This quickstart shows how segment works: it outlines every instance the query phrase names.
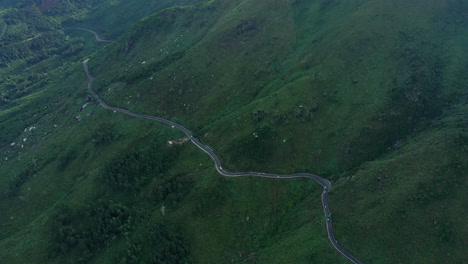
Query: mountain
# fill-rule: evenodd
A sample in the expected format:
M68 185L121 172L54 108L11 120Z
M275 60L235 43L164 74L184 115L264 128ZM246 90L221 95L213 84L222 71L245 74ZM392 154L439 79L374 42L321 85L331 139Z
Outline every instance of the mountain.
M330 196L335 233L339 243L364 263L465 263L467 200L466 196L467 150L467 4L458 0L402 1L367 0L353 1L278 1L217 0L174 2L178 6L170 7L171 1L150 2L102 1L26 1L18 7L3 1L1 15L9 35L0 48L49 32L58 37L41 41L45 56L38 57L34 46L27 46L0 69L14 77L1 78L0 91L5 94L0 113L0 230L0 258L8 263L286 263L349 263L328 241L320 199L321 187L309 179L224 178L216 173L211 158L184 139L184 134L157 122L135 118L104 109L89 95L82 63L87 58L97 94L110 105L139 113L162 117L184 125L220 155L224 167L234 171L255 171L279 173L311 172L328 179L333 185ZM75 27L94 30L113 43L94 43L94 35ZM31 11L39 21L45 21L43 28L20 15ZM29 76L47 76L42 83ZM20 87L34 87L20 94ZM60 12L42 6L61 7Z

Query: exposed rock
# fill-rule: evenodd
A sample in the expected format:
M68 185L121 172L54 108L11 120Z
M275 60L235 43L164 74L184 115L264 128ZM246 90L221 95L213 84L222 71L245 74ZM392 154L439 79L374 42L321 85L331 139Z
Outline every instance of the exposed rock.
M79 112L80 112L87 107L89 103L85 103L82 107L81 105Z

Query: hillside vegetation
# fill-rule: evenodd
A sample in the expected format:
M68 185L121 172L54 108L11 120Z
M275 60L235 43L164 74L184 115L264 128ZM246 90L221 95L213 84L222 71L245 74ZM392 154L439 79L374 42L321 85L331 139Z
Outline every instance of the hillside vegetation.
M364 263L465 263L467 203L465 177L468 171L467 96L467 4L456 0L406 1L364 0L355 1L305 0L278 1L216 0L176 2L181 6L165 9L170 1L148 4L148 9L133 13L119 26L119 18L131 8L142 7L147 1L134 1L135 7L124 1L62 1L76 6L70 20L58 13L37 12L39 18L52 23L58 38L43 42L44 47L58 47L35 68L30 60L37 55L32 45L30 55L13 59L0 70L18 77L1 78L2 92L18 92L21 82L39 86L2 103L0 115L0 258L7 263L249 263L349 263L330 244L326 234L319 186L313 181L302 179L223 178L216 173L211 159L190 143L169 145L166 141L181 139L183 134L153 121L137 119L103 109L87 93L87 80L81 62L88 57L96 92L110 105L170 119L189 128L216 151L230 170L286 173L311 172L327 178L334 183L330 199L337 240ZM63 25L88 27L116 40L109 44L93 44L93 36L87 32L71 31L65 35L60 29ZM17 41L41 32L36 22L28 34ZM28 9L1 12L0 17L4 18ZM43 82L26 77L49 73ZM67 56L67 48L80 46L76 53ZM28 24L18 17L16 24Z
M68 26L79 26L103 29L106 24L109 28L101 31L104 38L110 39L123 32L135 22L147 15L162 9L178 4L196 3L196 0L182 0L178 1L166 0L154 1L149 5L143 2L137 2L101 0L75 0L65 1L49 0L45 1L33 0L23 0L19 1L1 1L2 7L0 11L0 72L3 77L0 81L0 109L6 109L20 104L19 99L41 90L65 70L72 63L102 47L103 46L92 42L92 34L69 29ZM101 21L106 17L114 17L113 21ZM106 12L114 16L102 16ZM124 15L128 12L132 15Z

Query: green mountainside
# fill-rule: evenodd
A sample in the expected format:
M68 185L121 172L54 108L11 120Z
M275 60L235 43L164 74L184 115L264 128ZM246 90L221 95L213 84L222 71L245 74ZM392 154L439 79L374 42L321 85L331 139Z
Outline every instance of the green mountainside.
M108 104L137 112L163 117L188 127L218 153L229 170L284 173L307 172L321 175L333 183L330 199L336 236L340 244L365 263L466 263L467 203L465 177L468 171L467 47L468 39L467 3L457 0L398 1L376 0L343 1L314 0L110 1L44 1L0 1L0 186L0 260L7 263L350 263L328 241L320 198L321 188L314 181L303 179L224 178L216 173L211 158L190 143L167 144L185 137L181 132L153 121L134 118L103 109L87 92L88 81L81 62L88 58L95 90ZM97 31L113 43L95 43L92 33L64 27L82 27Z

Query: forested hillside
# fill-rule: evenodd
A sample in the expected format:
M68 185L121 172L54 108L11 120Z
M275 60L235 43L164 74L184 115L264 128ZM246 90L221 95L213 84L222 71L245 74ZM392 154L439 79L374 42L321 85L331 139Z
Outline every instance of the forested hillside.
M468 171L467 77L468 5L462 0L399 1L375 0L343 1L316 0L110 1L0 1L0 93L0 260L14 263L349 263L328 241L320 196L321 186L309 179L226 178L217 174L211 159L175 129L151 120L143 120L104 109L87 91L88 80L81 63L88 58L96 92L110 105L140 113L163 117L186 126L219 154L224 166L233 171L256 171L278 173L310 172L332 181L330 200L336 237L343 246L364 263L465 263L467 203L465 175ZM96 42L94 35L75 27L91 29L112 42Z
M17 104L16 100L44 88L49 81L57 77L53 74L62 74L67 65L78 60L84 56L94 52L99 46L87 44L84 39L91 40L93 36L78 33L68 29L68 26L85 26L100 30L104 37L111 38L116 37L130 27L132 23L153 12L178 4L196 3L198 0L187 0L173 1L165 0L148 3L138 2L98 0L73 0L69 1L53 0L24 0L20 1L2 1L3 8L0 12L0 73L5 76L0 81L0 109L10 108ZM106 12L115 18L111 21L101 21L111 16L103 16ZM72 34L73 38L66 34Z

